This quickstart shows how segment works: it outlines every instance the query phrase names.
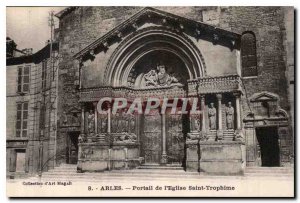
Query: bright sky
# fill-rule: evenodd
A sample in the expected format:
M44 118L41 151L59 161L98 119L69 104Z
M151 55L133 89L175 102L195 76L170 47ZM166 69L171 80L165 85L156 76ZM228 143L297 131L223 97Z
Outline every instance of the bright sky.
M7 36L15 41L18 49L33 48L33 52L36 52L45 46L45 42L50 38L50 27L48 26L49 12L53 10L55 14L60 11L66 7L7 7L6 10L7 11L6 16L6 28L7 28L6 32ZM58 19L55 16L54 18L57 26Z

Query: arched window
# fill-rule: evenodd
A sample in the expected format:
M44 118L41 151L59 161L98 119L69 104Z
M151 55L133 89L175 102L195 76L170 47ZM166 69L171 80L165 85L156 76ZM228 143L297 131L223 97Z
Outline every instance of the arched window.
M242 35L241 43L241 47L242 73L242 77L257 76L257 66L256 47L256 40L255 35L251 32L247 32Z

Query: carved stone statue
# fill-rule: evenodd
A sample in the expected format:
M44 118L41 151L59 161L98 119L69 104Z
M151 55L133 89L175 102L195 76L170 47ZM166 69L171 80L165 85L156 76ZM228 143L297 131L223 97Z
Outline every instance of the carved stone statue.
M95 116L93 111L91 110L90 110L87 118L88 122L88 132L90 133L94 133L95 131Z
M199 131L201 130L200 126L201 128L200 122L200 118L196 118L192 119L194 120L194 131L200 132Z
M78 142L81 143L85 143L87 140L85 134L80 134L78 138Z
M150 71L144 75L145 83L146 81L146 86L156 86L158 85L157 78L157 74L155 70L152 70Z
M234 127L234 108L232 106L231 102L228 102L228 107L226 109L226 119L227 129L233 129Z
M210 106L208 110L209 124L210 130L216 130L216 108L214 107L214 103L210 103Z
M158 67L157 65L157 70L151 70L147 73L144 76L145 83L147 87L152 86L156 87L159 86L168 86L172 84L173 83L178 83L178 81L175 77L168 74L164 65L159 65Z
M101 128L100 132L102 133L106 133L107 131L107 118L102 118L101 121Z
M63 113L61 117L60 118L60 125L64 126L67 125L68 120L66 112L67 111L63 111Z
M179 81L175 78L176 77L171 76L167 73L164 65L161 65L157 67L158 71L159 71L158 74L158 81L161 86L164 86L169 85L174 82L175 83Z

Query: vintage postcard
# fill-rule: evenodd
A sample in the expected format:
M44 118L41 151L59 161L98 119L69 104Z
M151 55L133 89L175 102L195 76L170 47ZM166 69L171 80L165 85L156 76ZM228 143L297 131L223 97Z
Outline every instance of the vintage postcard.
M8 197L294 197L294 135L294 7L263 7L205 6L165 7L87 6L83 7L6 7L6 121L6 180Z

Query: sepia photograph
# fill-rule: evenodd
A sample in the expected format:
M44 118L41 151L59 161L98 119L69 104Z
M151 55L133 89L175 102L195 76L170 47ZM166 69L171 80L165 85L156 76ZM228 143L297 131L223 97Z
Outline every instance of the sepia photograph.
M6 196L11 197L281 197L295 198L295 132L294 21L295 8L286 6L171 6L122 6L6 7Z

